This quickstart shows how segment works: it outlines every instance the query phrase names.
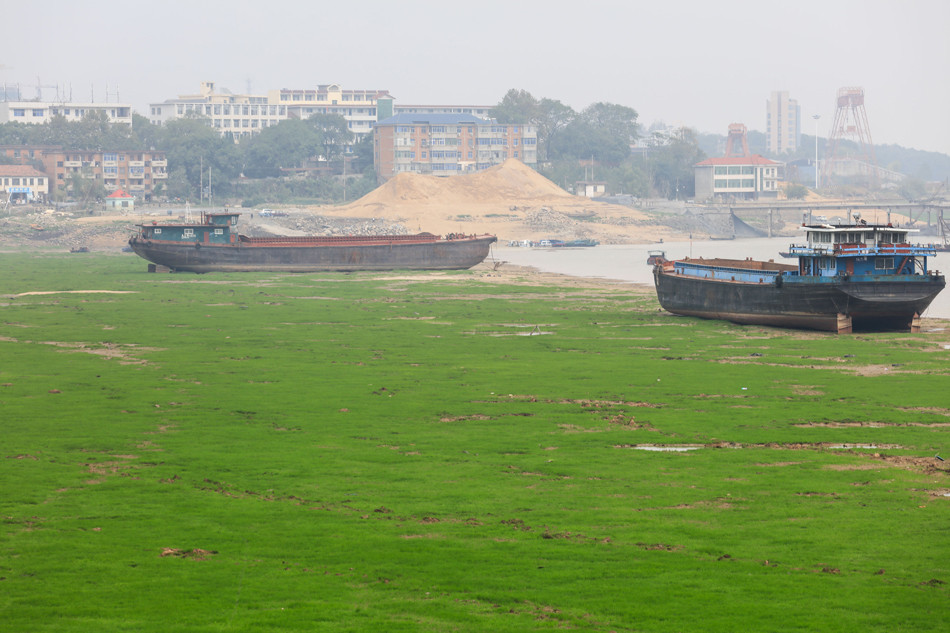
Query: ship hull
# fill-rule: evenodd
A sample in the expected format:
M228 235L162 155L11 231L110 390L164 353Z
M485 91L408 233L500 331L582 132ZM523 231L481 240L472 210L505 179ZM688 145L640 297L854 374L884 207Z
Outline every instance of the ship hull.
M289 244L276 241L256 244L243 241L233 244L205 244L164 242L134 237L128 242L132 250L142 258L175 271L205 272L335 272L401 270L457 270L471 268L485 259L496 238L491 235L458 239L416 242L396 241L381 243L308 244L304 243Z
M921 315L946 284L943 276L909 275L884 279L825 278L797 279L793 282L783 281L782 277L762 283L754 283L701 278L677 274L658 265L653 269L658 300L665 310L679 315L726 320L738 323L814 329L841 333L843 320L851 328L862 330L885 330L908 329L916 315Z

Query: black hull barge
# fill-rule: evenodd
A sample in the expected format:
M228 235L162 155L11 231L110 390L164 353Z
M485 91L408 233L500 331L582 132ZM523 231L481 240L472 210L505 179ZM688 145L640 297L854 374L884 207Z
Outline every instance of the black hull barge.
M247 237L236 232L238 213L203 214L200 223L155 223L138 225L141 231L129 240L129 245L136 254L154 264L171 270L201 273L216 272L332 272L403 270L458 270L471 268L485 259L497 237L489 235L451 235L443 237L427 233L413 235L365 236Z
M945 286L944 275L927 269L927 257L936 254L933 245L913 245L906 242L908 230L885 225L803 226L807 232L808 244L791 247L790 254L799 259L798 266L751 260L689 259L659 263L654 268L654 279L660 305L669 312L686 316L726 320L738 323L812 329L843 333L859 330L914 330L919 327L919 317Z

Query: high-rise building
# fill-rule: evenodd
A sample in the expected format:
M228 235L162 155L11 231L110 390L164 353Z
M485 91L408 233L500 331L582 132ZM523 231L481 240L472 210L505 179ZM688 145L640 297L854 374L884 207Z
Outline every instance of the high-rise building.
M800 145L801 135L801 111L797 100L789 98L789 93L785 91L773 91L770 98L767 102L767 118L766 123L767 151L773 155L796 151Z

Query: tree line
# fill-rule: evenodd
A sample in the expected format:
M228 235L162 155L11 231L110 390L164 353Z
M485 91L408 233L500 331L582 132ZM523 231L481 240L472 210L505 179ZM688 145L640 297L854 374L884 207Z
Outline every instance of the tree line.
M636 110L627 106L602 102L594 103L579 112L557 100L546 98L538 99L525 90L510 89L491 114L501 123L526 123L536 126L538 137L538 168L541 173L556 183L566 187L578 181L595 179L606 182L610 192L631 194L638 197L691 198L694 193L693 165L707 157L700 148L696 132L684 127L668 131L662 125L648 131L642 149L636 153L631 152L631 146L645 136L641 131Z
M133 113L132 124L110 122L105 112L88 112L80 121L69 121L58 115L45 124L7 123L0 125L0 145L58 145L69 151L163 151L170 167L167 182L157 186L156 196L193 201L241 198L252 203L283 201L332 202L343 197L344 185L336 176L346 170L350 176L346 187L350 198L362 195L375 187L372 157L372 138L364 138L356 144L343 116L318 114L306 120L290 119L282 121L236 143L230 134L221 135L204 115L192 114L174 119L162 126L153 125L147 118ZM105 194L102 185L75 178L69 184L84 198ZM314 178L281 178L307 169ZM43 169L42 162L36 161L35 168Z
M193 112L157 126L135 113L131 124L111 123L104 112L89 112L81 121L68 121L60 115L39 126L14 122L0 125L0 145L60 145L66 150L163 151L169 163L169 176L156 195L192 201L242 199L247 206L270 202L332 202L365 194L376 186L371 134L356 142L343 116L319 114L304 120L289 118L235 143L231 134L221 134L205 116ZM650 136L653 145L635 156L630 146L643 136L635 109L617 104L595 103L579 112L555 99L533 97L528 91L511 89L491 112L498 123L534 125L538 135L538 170L565 189L582 180L606 181L610 192L628 193L638 197L656 196L685 198L693 196L692 165L705 157L692 130L683 127L670 134L654 131ZM77 177L69 182L73 188L96 186ZM345 169L349 177L345 186L339 177Z

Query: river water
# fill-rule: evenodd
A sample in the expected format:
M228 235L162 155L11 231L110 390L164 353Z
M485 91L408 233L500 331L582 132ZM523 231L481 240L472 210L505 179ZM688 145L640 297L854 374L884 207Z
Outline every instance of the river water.
M652 267L646 264L649 250L660 249L666 252L667 259L694 257L743 259L747 257L759 260L775 259L780 262L793 264L796 260L783 258L778 254L792 243L802 243L802 239L785 238L761 238L718 241L687 241L658 244L603 245L590 248L529 248L494 246L494 258L517 265L534 267L541 271L583 277L610 279L653 286ZM922 316L930 318L950 319L950 289L941 292ZM931 270L936 269L950 274L950 252L942 252L928 261Z

